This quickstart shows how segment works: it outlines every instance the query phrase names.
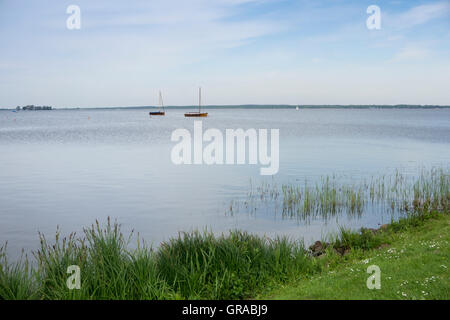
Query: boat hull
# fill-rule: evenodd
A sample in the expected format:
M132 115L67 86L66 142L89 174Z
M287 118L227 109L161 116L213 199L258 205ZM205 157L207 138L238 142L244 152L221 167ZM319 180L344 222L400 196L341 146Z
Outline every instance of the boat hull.
M165 112L149 112L149 115L152 116L164 116L165 114Z
M207 117L208 115L208 113L204 112L206 113L198 112L193 112L191 113L185 113L185 117Z

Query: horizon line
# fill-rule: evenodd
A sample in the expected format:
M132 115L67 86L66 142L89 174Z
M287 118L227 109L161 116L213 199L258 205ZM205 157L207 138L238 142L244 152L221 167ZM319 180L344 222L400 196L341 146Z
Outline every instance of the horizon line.
M345 107L374 108L401 108L399 107L408 108L450 108L450 105L426 104L302 104L230 104L224 105L216 104L212 104L210 105L204 105L203 108L214 108L219 109L244 107L265 108L307 108L341 108ZM86 107L55 107L51 106L53 110L67 110L90 109L147 109L160 108L159 106L151 105L145 106L108 106ZM196 105L171 105L163 107L165 108L181 109L199 107ZM17 110L13 107L11 108L0 108L0 110Z

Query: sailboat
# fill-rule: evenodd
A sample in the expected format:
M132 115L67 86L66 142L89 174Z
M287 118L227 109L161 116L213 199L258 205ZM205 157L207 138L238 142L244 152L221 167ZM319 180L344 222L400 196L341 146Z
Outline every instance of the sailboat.
M199 107L198 112L191 112L185 113L185 117L207 117L208 115L208 113L206 112L201 112L201 86L199 89Z
M159 91L159 107L158 111L150 112L149 113L150 116L163 116L165 115L165 111L161 91ZM161 109L162 107L162 111Z

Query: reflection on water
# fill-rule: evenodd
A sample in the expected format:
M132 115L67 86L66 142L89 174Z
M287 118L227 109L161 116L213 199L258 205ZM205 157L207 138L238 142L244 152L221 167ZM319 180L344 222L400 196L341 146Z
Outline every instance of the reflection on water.
M450 109L424 109L361 109L279 110L275 112L270 109L246 110L231 110L216 109L210 111L210 117L202 120L204 129L273 128L280 130L280 171L274 178L264 178L259 175L259 165L209 166L173 165L170 159L172 131L178 128L193 129L193 120L182 117L184 110L168 110L165 117L149 119L147 110L58 110L46 112L20 112L0 111L0 244L9 241L9 251L11 255L19 254L21 248L32 249L37 246L37 230L52 236L59 224L63 232L79 231L96 220L105 221L109 215L123 224L124 231L134 229L150 242L157 244L178 232L208 227L217 232L238 228L270 236L281 234L305 238L306 242L316 239L340 225L351 227L367 226L372 227L390 220L383 208L374 206L370 214L336 216L325 221L319 216L305 221L283 218L283 201L259 207L256 214L228 214L231 201L242 202L247 196L250 181L255 187L265 183L279 186L280 199L284 199L282 186L302 186L305 180L313 187L323 177L335 175L336 184L352 185L371 178L391 173L397 168L402 175L415 176L421 167L428 168L434 166L447 167L449 163ZM295 189L291 190L285 188L284 192L295 194Z

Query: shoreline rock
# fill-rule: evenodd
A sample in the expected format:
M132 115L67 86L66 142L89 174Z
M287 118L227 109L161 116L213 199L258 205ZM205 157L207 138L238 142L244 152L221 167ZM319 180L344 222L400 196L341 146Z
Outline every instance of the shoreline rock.
M314 257L319 257L323 256L326 252L326 250L330 245L330 243L323 243L320 241L316 241L315 243L310 246L309 247L309 253ZM387 230L389 226L388 224L382 224L378 229L370 228L361 228L361 232L367 231L371 232L373 235L377 235L379 232L383 232ZM341 256L344 256L350 253L351 249L347 247L343 246L341 247L337 247L333 248L334 251ZM377 249L382 249L390 246L389 245L389 244L384 243L377 247Z

